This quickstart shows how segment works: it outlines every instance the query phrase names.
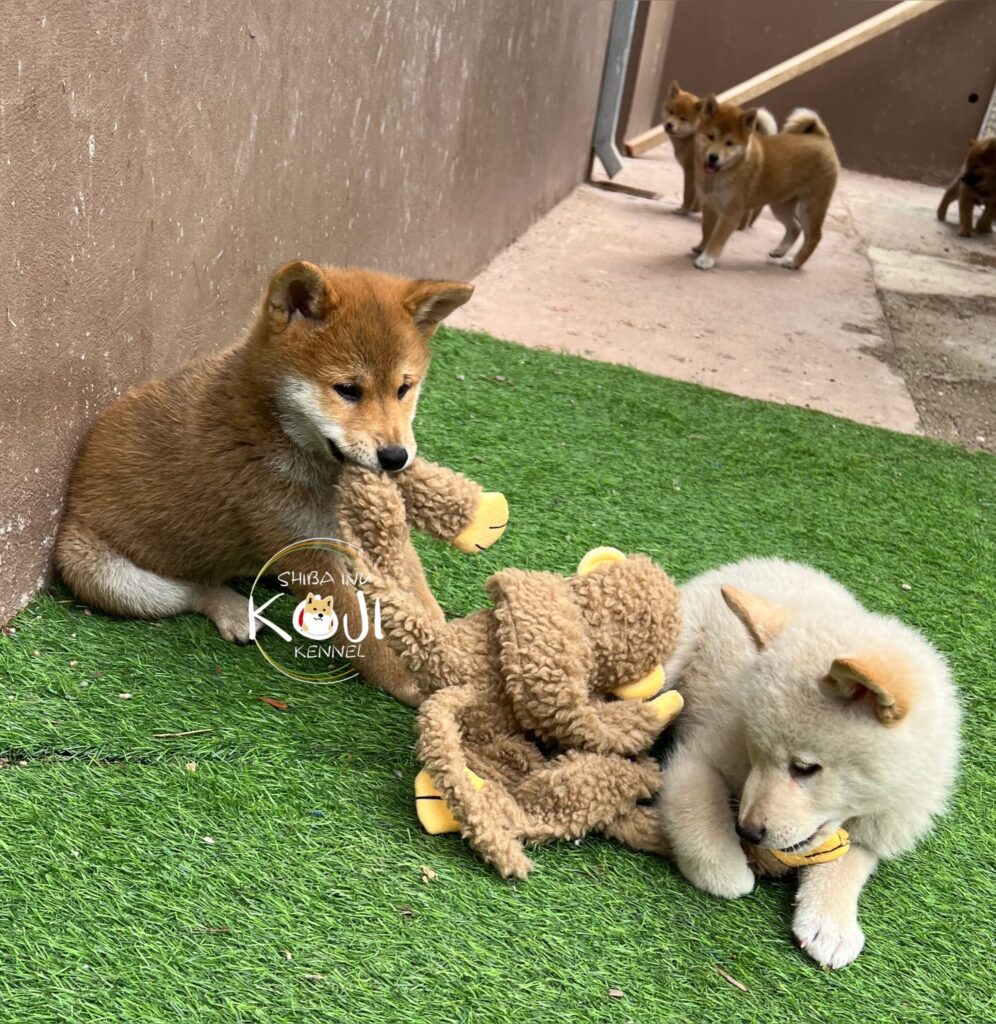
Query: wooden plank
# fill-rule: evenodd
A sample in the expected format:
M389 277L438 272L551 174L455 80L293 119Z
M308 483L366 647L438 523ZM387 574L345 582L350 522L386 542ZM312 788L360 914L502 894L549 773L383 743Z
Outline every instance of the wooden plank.
M662 125L657 125L646 131L628 139L624 140L624 150L628 156L639 156L661 144L666 140L666 134Z
M774 89L940 6L950 0L904 0L882 12L717 95L720 102L740 105ZM645 132L624 141L624 150L628 156L638 156L663 143L667 137L662 125L658 125Z
M942 5L949 0L905 0L880 13L717 95L720 102L740 105L780 86Z

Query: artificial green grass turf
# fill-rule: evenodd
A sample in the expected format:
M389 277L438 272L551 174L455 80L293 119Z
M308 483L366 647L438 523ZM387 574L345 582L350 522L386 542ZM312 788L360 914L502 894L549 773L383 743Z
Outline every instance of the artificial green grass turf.
M513 524L499 546L473 560L428 541L419 544L442 606L459 615L483 604L485 576L505 564L569 572L587 548L604 543L649 553L678 578L752 553L810 561L846 582L868 605L921 627L951 658L966 710L964 768L953 810L917 853L882 868L861 901L868 949L846 972L823 974L789 942L791 886L765 883L749 899L723 903L692 890L667 864L597 839L535 851L537 870L526 883L503 882L454 837L429 838L416 826L412 798L412 712L355 683L317 688L275 676L254 650L225 645L206 621L191 616L155 625L84 615L61 589L39 599L15 621L16 635L0 640L0 755L14 760L0 775L0 1021L20 1024L187 1021L319 1022L582 1021L989 1021L993 1018L994 784L991 666L995 663L996 460L794 409L753 402L636 373L450 331L442 332L418 427L423 453L507 492ZM719 977L717 965L750 987L746 995ZM283 713L255 699L265 694L289 702ZM155 738L154 733L210 729L189 737ZM423 884L422 864L439 874Z

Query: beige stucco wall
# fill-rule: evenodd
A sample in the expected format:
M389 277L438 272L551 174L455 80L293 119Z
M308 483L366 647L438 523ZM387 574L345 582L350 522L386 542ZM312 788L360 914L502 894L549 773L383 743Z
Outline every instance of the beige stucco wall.
M22 606L46 578L68 468L82 433L96 412L133 383L230 343L246 319L272 267L293 257L372 266L415 275L469 276L585 176L611 4L553 4L540 0L384 0L380 2L174 0L149 5L143 0L55 1L6 7L0 30L0 622Z

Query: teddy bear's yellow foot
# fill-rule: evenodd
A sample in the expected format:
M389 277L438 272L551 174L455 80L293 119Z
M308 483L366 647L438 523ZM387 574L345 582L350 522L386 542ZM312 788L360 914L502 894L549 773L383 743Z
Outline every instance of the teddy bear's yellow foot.
M654 710L663 722L669 723L680 713L684 706L683 696L676 690L670 690L660 694L658 697L646 702Z
M662 694L666 680L663 666L657 665L653 670L639 680L617 687L613 692L616 697L624 699L652 700Z
M453 539L452 544L461 552L470 554L485 550L498 541L502 536L507 526L509 517L509 507L505 496L499 492L486 492L481 495L481 499L473 518L467 527Z
M678 690L665 690L666 680L664 666L658 665L644 677L634 682L616 688L613 692L619 699L640 700L652 707L663 722L668 723L680 713L684 705L684 701Z
M849 834L843 829L837 829L828 839L818 846L806 852L788 853L777 850L768 851L777 860L789 867L806 867L830 862L843 856L849 851L850 845Z
M416 809L418 818L423 827L431 835L459 832L461 827L445 799L439 791L426 769L422 769L417 775L415 781ZM478 790L484 786L484 781L469 769L465 769L468 777Z

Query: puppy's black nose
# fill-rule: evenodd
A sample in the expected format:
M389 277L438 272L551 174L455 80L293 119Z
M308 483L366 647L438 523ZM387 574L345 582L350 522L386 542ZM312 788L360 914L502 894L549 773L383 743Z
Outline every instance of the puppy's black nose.
M718 154L710 153L707 158L708 164L714 165L718 163L719 159Z
M671 122L667 122L664 126L665 132L669 134L673 132L673 126Z
M382 469L388 472L398 471L404 467L408 459L408 454L407 450L404 446L394 445L378 449L377 454L378 462Z
M766 834L766 828L755 824L738 822L736 826L736 831L739 836L747 842L753 845L757 845L762 842Z

